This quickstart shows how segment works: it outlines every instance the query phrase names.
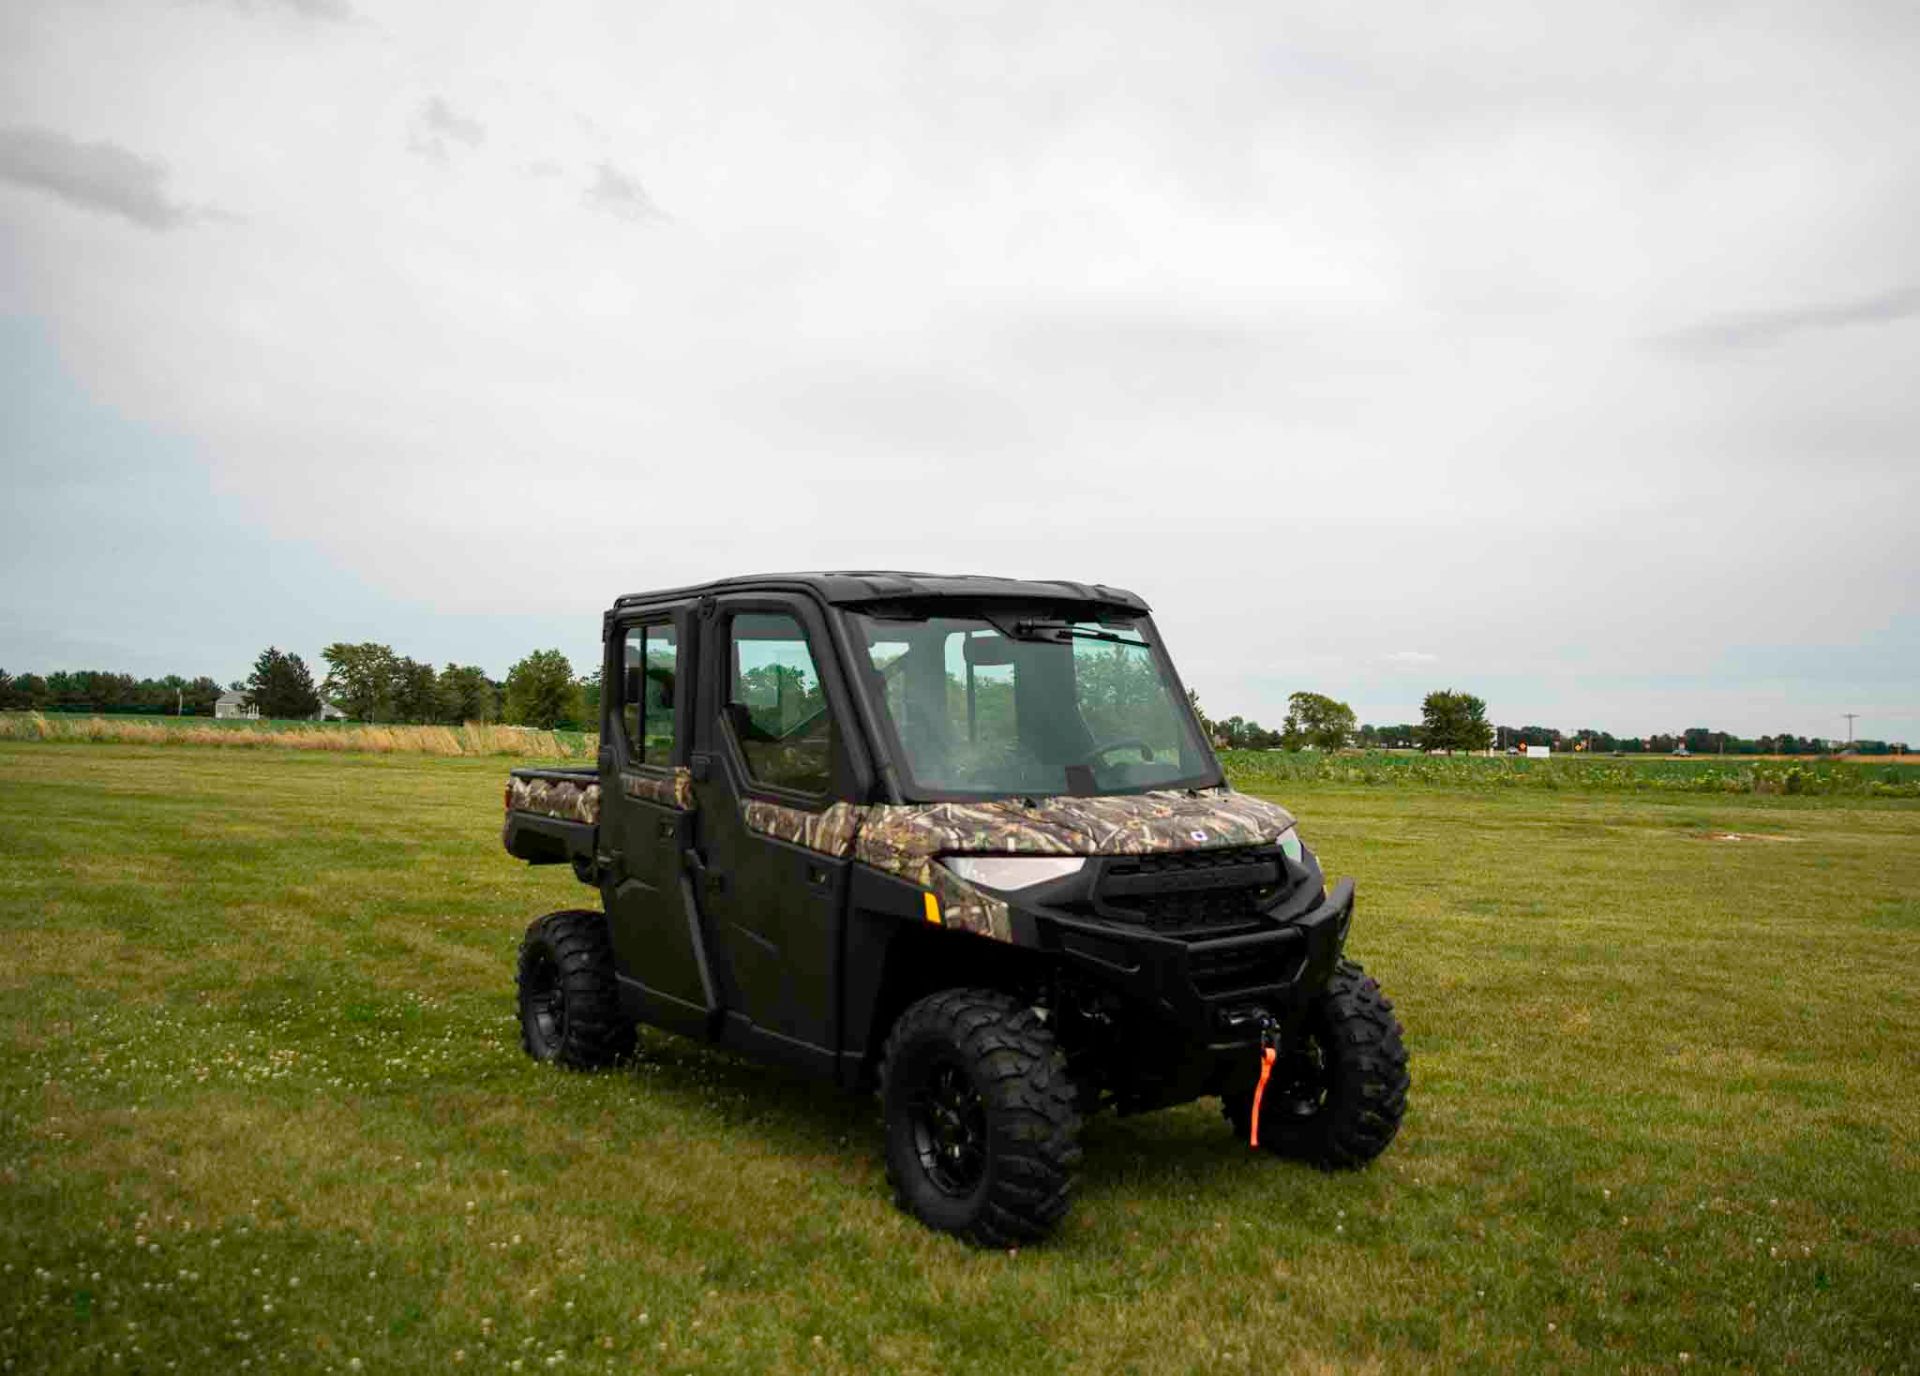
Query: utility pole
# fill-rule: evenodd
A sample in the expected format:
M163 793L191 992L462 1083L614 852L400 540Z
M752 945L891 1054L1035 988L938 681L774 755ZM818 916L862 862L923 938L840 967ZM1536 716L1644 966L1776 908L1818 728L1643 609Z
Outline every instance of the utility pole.
M1842 716L1848 721L1848 729L1847 742L1849 746L1853 743L1853 724L1858 714L1852 713L1846 713Z

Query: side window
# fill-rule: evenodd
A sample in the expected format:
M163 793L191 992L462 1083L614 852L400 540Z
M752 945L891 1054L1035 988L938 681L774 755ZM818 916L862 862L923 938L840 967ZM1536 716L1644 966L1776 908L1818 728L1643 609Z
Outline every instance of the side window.
M726 718L754 782L814 795L828 790L831 781L835 731L821 679L801 625L790 614L740 613L730 621L731 668Z
M675 688L678 671L678 644L672 625L629 626L623 633L621 703L621 723L631 761L664 766L671 762L674 740L674 716Z

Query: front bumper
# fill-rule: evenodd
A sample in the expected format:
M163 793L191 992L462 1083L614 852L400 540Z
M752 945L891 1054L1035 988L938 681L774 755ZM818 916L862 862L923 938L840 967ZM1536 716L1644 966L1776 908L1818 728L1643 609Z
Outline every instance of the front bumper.
M1057 954L1067 967L1132 1004L1145 1005L1207 1044L1222 1049L1245 1044L1248 1033L1234 1025L1236 1014L1257 1005L1287 1021L1324 989L1341 955L1355 905L1353 880L1340 880L1321 902L1283 924L1255 932L1207 939L1170 937L1109 922L1038 912L1027 914L1036 946Z

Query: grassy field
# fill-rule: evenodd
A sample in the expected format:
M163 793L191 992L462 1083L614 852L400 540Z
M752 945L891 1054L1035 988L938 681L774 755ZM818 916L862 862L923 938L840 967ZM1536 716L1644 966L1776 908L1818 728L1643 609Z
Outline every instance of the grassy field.
M1800 796L1896 797L1920 799L1920 757L1851 758L1719 756L1690 757L1557 755L1543 760L1501 756L1431 756L1414 752L1311 752L1227 751L1221 756L1241 787L1271 789L1326 784L1595 792L1650 792Z
M1901 1371L1920 1364L1920 807L1902 800L1294 784L1282 792L1330 869L1361 880L1354 950L1395 996L1415 1059L1412 1110L1398 1143L1369 1171L1336 1177L1250 1155L1207 1104L1131 1120L1095 1119L1075 1213L1055 1243L1014 1254L972 1252L896 1214L883 1190L875 1105L651 1034L631 1070L579 1078L531 1066L518 1051L510 997L512 950L530 916L589 898L562 870L517 867L498 850L499 761L0 742L0 1258L0 1355L13 1371L1076 1371L1513 1369Z
M1437 757L1417 752L1373 750L1335 752L1225 751L1222 758L1241 786L1271 790L1329 784L1598 792L1651 792L1920 798L1920 758L1586 756L1561 754L1546 760L1468 755ZM148 745L319 750L336 753L423 754L439 756L501 756L576 761L595 758L597 733L476 723L457 726L158 717L0 711L0 740L76 745Z
M418 754L441 756L514 756L547 759L592 759L597 747L596 733L472 722L459 725L370 724L272 719L218 719L174 716L90 715L0 711L0 741L24 741L68 745L149 745L316 750L335 753Z

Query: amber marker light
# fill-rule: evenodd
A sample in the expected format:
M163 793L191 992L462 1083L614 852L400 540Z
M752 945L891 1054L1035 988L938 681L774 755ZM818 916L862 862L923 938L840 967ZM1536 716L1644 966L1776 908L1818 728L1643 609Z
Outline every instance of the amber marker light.
M943 921L939 901L932 891L923 892L923 906L925 919L928 923L936 925L943 925Z

